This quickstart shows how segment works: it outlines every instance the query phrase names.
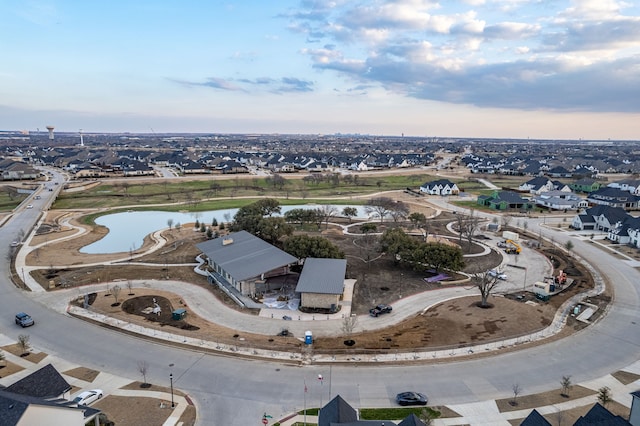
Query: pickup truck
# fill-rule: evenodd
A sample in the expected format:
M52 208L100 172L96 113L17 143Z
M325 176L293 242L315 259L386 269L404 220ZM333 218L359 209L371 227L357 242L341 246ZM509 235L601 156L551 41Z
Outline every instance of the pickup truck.
M377 317L382 314L389 313L392 311L392 307L390 305L384 304L380 304L369 310L370 315L373 317Z

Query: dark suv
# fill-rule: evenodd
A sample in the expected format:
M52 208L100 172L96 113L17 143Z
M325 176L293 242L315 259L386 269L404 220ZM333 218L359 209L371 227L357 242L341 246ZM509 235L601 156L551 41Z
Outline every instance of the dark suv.
M392 307L390 305L384 304L380 304L369 310L370 315L374 317L378 317L381 314L389 313L392 311Z
M28 327L34 325L34 321L31 316L23 312L21 312L15 315L15 323L23 327Z

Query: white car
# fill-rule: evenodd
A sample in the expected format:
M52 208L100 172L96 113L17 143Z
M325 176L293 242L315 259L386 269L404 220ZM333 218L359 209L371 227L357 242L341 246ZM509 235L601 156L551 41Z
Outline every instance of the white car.
M507 274L498 271L494 269L489 271L488 270L488 275L492 277L495 277L501 280L507 280Z
M73 399L73 403L75 403L78 405L88 405L103 397L103 391L100 389L92 389L94 390L85 391L80 393Z
M32 206L34 205L30 204L26 206L27 209L31 209L34 207Z

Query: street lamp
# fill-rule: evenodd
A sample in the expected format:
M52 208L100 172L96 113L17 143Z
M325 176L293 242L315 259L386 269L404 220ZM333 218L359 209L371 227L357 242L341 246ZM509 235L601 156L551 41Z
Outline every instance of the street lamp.
M322 409L323 403L322 404L323 398L322 390L323 380L324 379L322 375L323 374L318 374L318 379L320 383L321 387L320 394L320 407L319 411Z
M173 387L173 376L171 372L170 374L170 380L171 398L171 407L174 408L175 406L174 402Z

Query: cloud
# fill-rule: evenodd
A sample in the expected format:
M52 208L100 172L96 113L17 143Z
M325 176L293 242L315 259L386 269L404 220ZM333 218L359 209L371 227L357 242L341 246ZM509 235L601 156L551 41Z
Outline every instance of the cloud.
M335 72L355 84L370 88L381 87L388 91L415 98L504 108L600 111L640 111L638 96L640 89L640 16L622 15L639 9L615 0L467 0L440 3L428 0L357 0L349 2L308 1L302 4L313 19L292 19L291 26L305 29L305 34L314 36L314 45L301 49L315 69Z
M227 91L239 91L247 93L269 92L281 94L295 92L309 92L314 90L314 84L312 81L304 80L293 77L284 77L277 79L266 77L261 77L250 79L245 78L233 79L226 79L214 77L210 77L203 82L191 82L173 79L172 81L179 84L190 87L204 87Z

